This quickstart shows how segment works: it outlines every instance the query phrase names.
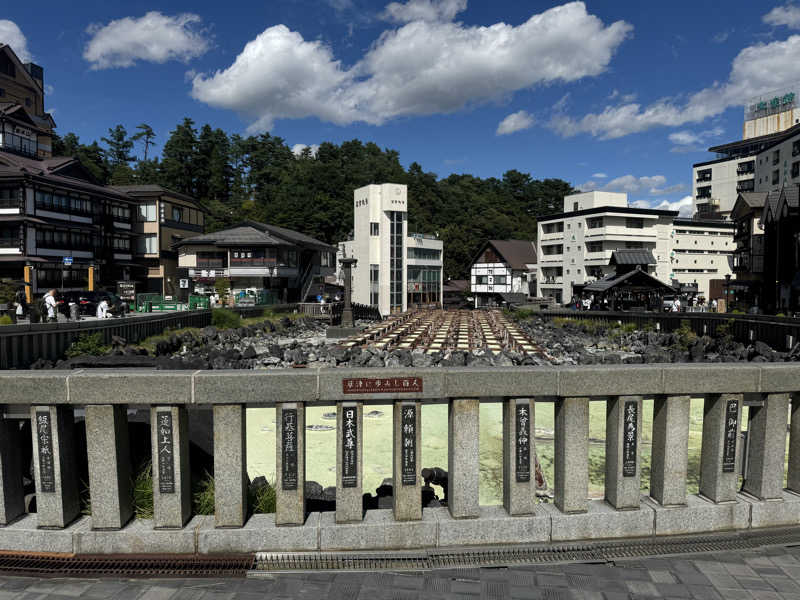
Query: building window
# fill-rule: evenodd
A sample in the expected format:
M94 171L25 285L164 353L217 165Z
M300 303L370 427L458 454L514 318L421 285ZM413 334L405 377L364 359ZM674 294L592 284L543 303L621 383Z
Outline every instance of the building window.
M625 244L625 248L628 249L640 249L644 248L643 242L627 241Z
M587 228L590 229L600 228L603 227L603 217L596 217L598 218L587 219Z
M599 241L592 242L586 242L586 251L590 253L597 252L601 252L603 249L603 243Z
M712 171L709 167L709 169L698 170L697 175L696 182L706 182L711 181L712 177Z
M794 178L800 176L800 161L797 161L792 163L791 172L791 177Z
M377 222L370 222L370 235L373 236L379 236L379 223Z
M139 205L139 222L156 222L156 205L153 203Z
M30 108L32 103L30 98L25 98L25 106Z
M488 275L476 275L476 285L487 285L488 283Z
M778 184L779 180L779 170L774 170L772 173L771 183L774 185Z
M183 209L180 207L172 205L172 220L176 222L183 222Z
M0 88L0 97L4 97L5 95L5 90L2 88Z
M21 208L22 192L22 188L16 188L11 187L7 188L0 188L0 208Z
M543 254L546 255L557 255L563 253L563 246L560 244L550 245L542 246Z
M778 149L773 152L772 159L772 165L776 165L779 164L780 160L780 150Z
M321 259L321 266L326 267L330 267L334 266L334 260L332 252L326 252L322 251L320 259Z
M699 199L711 198L711 186L704 186L697 188L696 198Z
M390 310L395 311L402 310L403 298L403 273L404 269L402 252L404 232L403 221L403 213L399 211L389 211L390 227Z
M557 223L548 223L543 225L543 233L548 234L555 233L559 233L563 232L564 228L564 222L559 222Z
M644 226L644 220L640 218L626 218L626 228L635 229L642 229Z
M573 205L573 211L578 211L579 202L574 202Z
M435 249L423 248L409 247L407 250L407 256L409 259L432 260L441 260L441 250Z
M370 264L370 305L377 306L379 303L379 264Z
M145 234L141 237L137 238L136 242L137 246L136 250L137 254L155 254L158 252L157 247L157 234L153 233L154 234Z
M507 281L507 276L505 275L495 275L494 278L494 285L506 285Z
M796 156L800 154L800 140L796 141L794 141L792 145L792 156Z

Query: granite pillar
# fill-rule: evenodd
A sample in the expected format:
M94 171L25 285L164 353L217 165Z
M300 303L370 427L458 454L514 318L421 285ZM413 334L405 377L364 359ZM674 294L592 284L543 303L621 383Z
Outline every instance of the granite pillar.
M306 477L305 464L305 405L301 403L277 403L276 408L276 525L302 525L305 521L305 481Z
M657 396L654 401L651 460L650 496L662 506L682 506L687 504L687 482L688 448L690 417L690 396Z
M763 398L763 406L749 406L747 457L746 470L744 477L743 491L762 500L782 498L789 400L789 394L765 394Z
M363 404L359 402L338 402L337 406L336 457L337 470L336 487L336 512L335 519L337 523L360 522L363 518L362 480L363 472Z
M34 470L34 477L36 481L37 517L37 525L41 528L63 528L70 524L80 513L80 507L74 441L74 414L71 406L31 406Z
M741 420L741 394L712 394L705 396L704 409L699 493L715 503L735 501L739 474L736 463L736 452Z
M475 518L479 516L479 413L480 401L476 398L468 399L451 399L449 403L448 420L448 507L451 515L455 518Z
M152 474L153 482L154 528L159 529L182 528L191 516L191 478L189 464L188 412L184 406L151 406Z
M132 472L131 467L126 405L87 405L85 409L85 418L91 504L91 521L93 529L118 529L124 526L133 516Z
M215 528L237 528L243 526L248 517L248 497L246 438L246 409L244 405L213 405L214 459Z
M0 526L10 524L25 513L24 492L23 494L20 449L22 444L20 430L15 421L9 421L2 417L0 409Z
M791 395L791 418L790 443L788 465L787 489L796 493L800 494L800 394L796 393Z
M638 396L618 396L609 398L607 402L606 421L605 493L605 500L616 509L638 509L640 502L640 451L641 444L642 398Z
M410 521L422 519L421 492L421 403L417 401L395 401L393 408L393 511L395 521Z
M559 397L555 404L555 433L554 448L555 452L554 479L554 504L562 513L582 513L588 511L588 446L589 424L589 397Z
M535 455L534 429L535 419L535 404L533 399L511 399L504 401L503 409L503 505L510 516L533 514L536 500Z

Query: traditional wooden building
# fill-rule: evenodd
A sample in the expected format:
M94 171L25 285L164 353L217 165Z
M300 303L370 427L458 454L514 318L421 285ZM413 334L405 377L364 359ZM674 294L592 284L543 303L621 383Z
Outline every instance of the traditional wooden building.
M611 310L622 310L632 308L651 310L661 310L664 295L675 292L673 287L657 278L649 272L657 263L650 250L629 249L613 251L609 264L615 268L615 272L588 284L583 289L583 296L594 296L594 306L606 306Z
M731 212L731 219L735 224L734 240L736 245L733 268L736 280L726 282L728 286L723 286L723 294L730 291L735 300L748 306L762 306L764 275L764 239L763 214L770 192L745 192L739 194ZM771 192L776 195L780 192Z
M506 303L522 303L529 297L536 296L536 275L537 263L536 242L524 240L487 240L479 251L470 268L470 291L473 295L475 308L486 306L500 306Z
M764 307L767 312L800 312L800 186L794 184L770 192L767 197L763 211L762 219L764 231L764 269L762 290Z

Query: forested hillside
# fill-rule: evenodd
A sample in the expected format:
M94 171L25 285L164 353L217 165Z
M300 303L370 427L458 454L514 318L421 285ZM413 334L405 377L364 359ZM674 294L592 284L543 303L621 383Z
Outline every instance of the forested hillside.
M74 132L54 140L54 153L78 157L102 184L157 183L203 201L212 213L207 222L209 231L221 229L247 218L296 229L332 244L347 239L352 229L353 190L366 184L388 182L408 184L409 212L409 232L435 233L445 242L445 278L466 278L470 261L485 239L535 239L537 216L560 211L562 197L573 191L569 183L558 179L534 180L529 174L510 169L499 179L456 174L440 179L414 162L405 170L396 151L354 139L340 144L322 143L315 155L308 149L296 156L282 138L266 134L244 137L205 125L198 130L189 118L175 128L161 150L161 158L153 158L159 143L150 127L142 123L132 135L120 124L98 143L82 144Z

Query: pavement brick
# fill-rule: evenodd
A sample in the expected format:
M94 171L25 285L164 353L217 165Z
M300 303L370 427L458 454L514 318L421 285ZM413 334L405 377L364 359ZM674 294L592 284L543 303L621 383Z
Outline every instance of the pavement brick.
M656 570L650 569L649 574L653 582L657 583L670 584L678 582L676 578L670 571L660 569Z
M666 596L677 598L691 598L691 594L689 591L688 587L682 584L658 583L656 586L663 596L668 597Z
M757 590L752 592L753 598L755 600L782 600L781 596L778 592L763 590Z
M737 577L756 577L757 573L749 566L745 564L726 564L726 570L731 574Z
M744 589L752 590L759 590L774 591L774 588L765 580L759 577L735 577Z
M638 596L653 597L658 597L662 595L652 582L640 581L628 581L626 584L630 592Z
M698 585L690 585L686 585L692 597L697 600L724 600L724 599L720 592L712 586Z

